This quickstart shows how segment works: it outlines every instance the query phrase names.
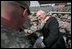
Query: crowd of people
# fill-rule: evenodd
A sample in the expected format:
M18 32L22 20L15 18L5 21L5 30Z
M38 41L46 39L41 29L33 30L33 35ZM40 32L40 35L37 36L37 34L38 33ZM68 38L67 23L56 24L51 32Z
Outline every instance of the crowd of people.
M29 8L30 2L28 1L1 1L1 48L71 48L71 14L60 14L62 13L58 14L54 13L55 14L50 14L48 10L47 14L46 11L40 10L39 10L35 13L34 11L31 15ZM70 12L71 9L70 9L68 10L66 11L69 12ZM51 10L50 10L51 12L53 11Z
M71 13L66 13L66 12L70 12L71 9L70 9L70 6L69 7L64 7L64 8L55 8L56 10L54 10L52 11L52 10L47 10L47 11L45 11L46 12L46 14L56 18L59 24L59 30L62 34L66 45L66 47L71 47ZM32 18L36 16L34 13L34 12L29 17L31 16ZM56 11L56 12L62 12L62 13L50 13ZM65 8L64 12L63 10L62 11L60 9L64 9ZM29 22L29 21L26 21L26 22ZM56 11L57 9L58 11ZM68 11L65 11L68 10ZM27 20L29 20L27 19ZM40 27L42 27L40 26ZM51 12L50 11L51 11ZM33 14L34 14L34 15ZM30 19L30 18L29 19ZM39 21L39 20L38 20ZM42 22L41 22L42 23ZM45 23L45 22L44 22ZM27 23L26 23L27 24ZM29 24L29 23L28 23ZM43 24L44 25L44 24ZM28 27L28 26L27 26ZM30 26L29 26L30 27Z

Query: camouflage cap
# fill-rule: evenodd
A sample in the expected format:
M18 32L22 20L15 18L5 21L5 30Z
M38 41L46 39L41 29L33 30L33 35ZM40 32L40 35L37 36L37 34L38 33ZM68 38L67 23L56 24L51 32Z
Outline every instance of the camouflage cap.
M29 17L30 19L34 17L36 17L35 13L32 13Z
M62 16L59 18L68 18L68 16L66 15Z
M29 8L30 4L30 1L15 1L21 4L27 8Z
M52 13L48 12L47 15L52 15Z
M68 18L68 15L67 14L63 15L66 17L64 18Z
M53 14L54 17L58 15L57 14Z
M29 17L30 19L34 17L32 13Z
M36 16L35 16L31 18L34 22L35 21L38 20Z

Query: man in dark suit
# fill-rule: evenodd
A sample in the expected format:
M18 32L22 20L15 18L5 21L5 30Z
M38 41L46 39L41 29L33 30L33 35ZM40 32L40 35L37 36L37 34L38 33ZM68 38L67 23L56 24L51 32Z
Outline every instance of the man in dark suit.
M59 31L59 24L56 18L54 17L50 17L52 16L46 15L47 14L43 11L41 10L36 13L38 14L36 14L39 20L42 21L46 20L46 22L43 28L42 27L42 32L44 37L43 41L47 49L48 48L65 48L65 43L62 35Z

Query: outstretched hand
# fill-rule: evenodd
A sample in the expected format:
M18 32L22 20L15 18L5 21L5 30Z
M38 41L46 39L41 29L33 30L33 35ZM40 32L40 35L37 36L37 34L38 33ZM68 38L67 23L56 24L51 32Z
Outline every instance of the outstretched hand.
M28 30L27 33L32 34L33 33L32 30Z
M36 44L37 48L42 48L41 44L38 42Z
M50 16L47 16L44 21L47 21L48 20Z

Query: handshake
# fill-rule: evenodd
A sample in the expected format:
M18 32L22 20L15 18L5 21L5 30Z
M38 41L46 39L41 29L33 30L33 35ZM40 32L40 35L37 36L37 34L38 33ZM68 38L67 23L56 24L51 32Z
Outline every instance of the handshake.
M27 33L32 34L33 33L32 30L29 29L27 32Z

